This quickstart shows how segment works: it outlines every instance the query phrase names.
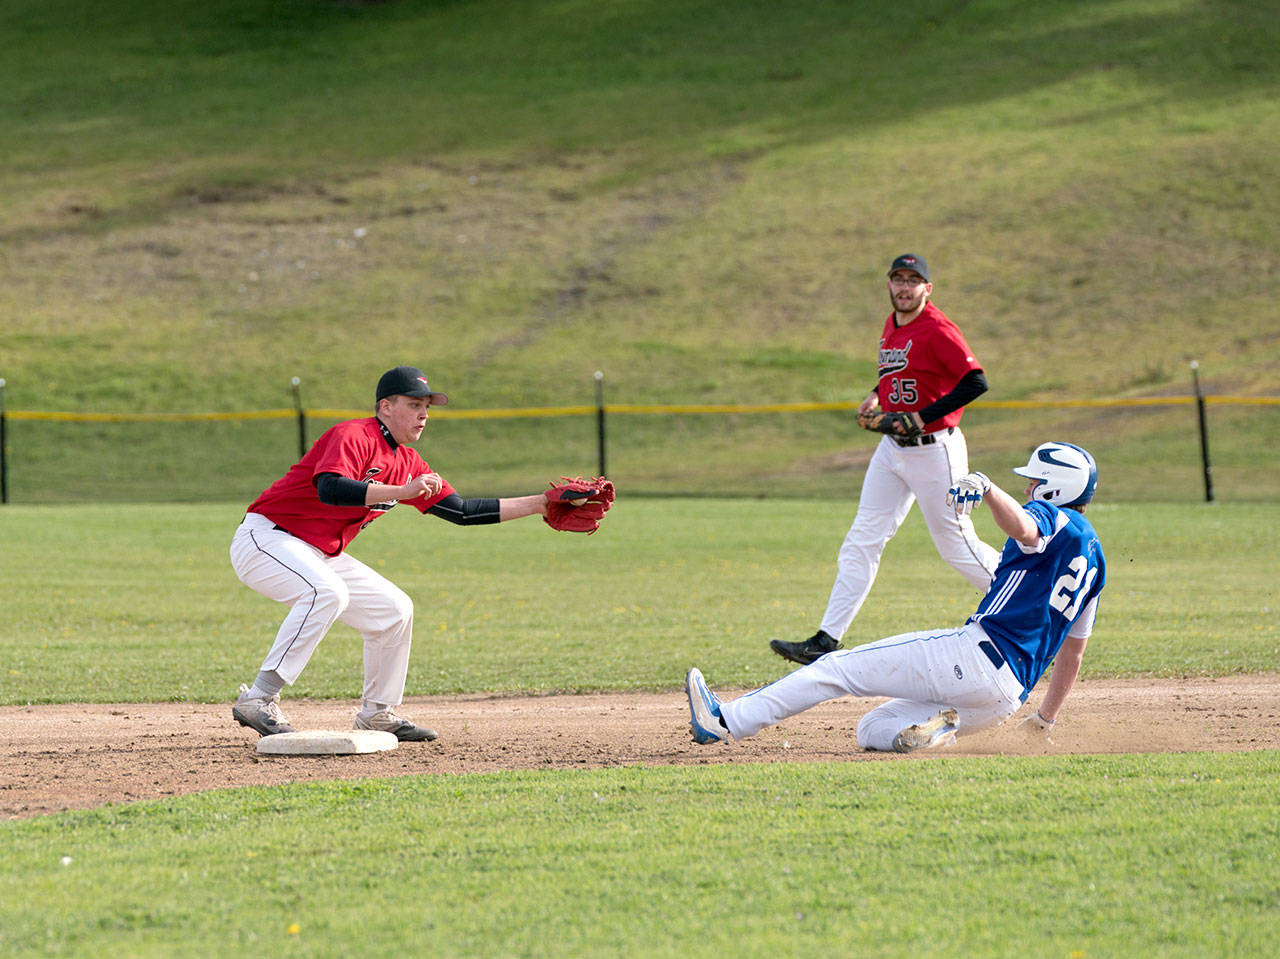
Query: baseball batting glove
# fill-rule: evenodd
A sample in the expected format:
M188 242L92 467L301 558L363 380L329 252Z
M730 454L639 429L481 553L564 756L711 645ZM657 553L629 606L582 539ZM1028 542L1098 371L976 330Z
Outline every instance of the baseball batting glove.
M602 477L590 479L562 477L559 482L552 482L544 493L548 504L545 522L553 528L559 530L592 533L599 528L600 522L612 504L615 497L614 484Z
M1039 740L1049 743L1054 742L1049 736L1056 721L1045 720L1037 708L1033 714L1019 723L1018 730L1031 740Z
M946 498L947 505L952 506L957 515L966 515L970 513L981 503L983 498L989 491L991 487L991 482L985 474L978 472L963 475L948 491Z
M901 438L913 438L921 435L923 431L912 414L904 412L887 412L880 410L857 413L858 425L867 430Z

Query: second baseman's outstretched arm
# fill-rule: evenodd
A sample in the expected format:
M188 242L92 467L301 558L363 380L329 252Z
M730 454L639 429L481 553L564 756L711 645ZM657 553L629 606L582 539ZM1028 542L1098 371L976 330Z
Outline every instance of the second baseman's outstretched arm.
M499 500L500 522L532 515L546 515L548 503L545 494L540 493L527 496L502 498Z
M468 526L498 523L531 515L546 515L547 501L543 494L505 498L463 498L454 492L429 508L427 512L457 525Z

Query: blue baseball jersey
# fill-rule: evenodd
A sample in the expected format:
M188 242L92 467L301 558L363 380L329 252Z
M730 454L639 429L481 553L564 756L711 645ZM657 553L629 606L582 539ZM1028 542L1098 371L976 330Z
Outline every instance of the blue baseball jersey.
M1098 536L1088 520L1076 510L1062 509L1042 501L1032 501L1023 507L1037 525L1042 537L1038 550L1030 550L1012 538L1006 542L990 588L969 622L978 623L996 644L1023 685L1028 691L1036 684L1061 647L1073 625L1097 597L1105 584L1105 559Z

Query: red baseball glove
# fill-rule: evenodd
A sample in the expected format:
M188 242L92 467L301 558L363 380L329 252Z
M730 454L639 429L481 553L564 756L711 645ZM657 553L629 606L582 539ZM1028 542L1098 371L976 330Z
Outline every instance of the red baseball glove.
M602 519L614 501L615 493L612 482L602 477L590 479L562 477L560 481L551 483L548 490L544 492L548 505L545 522L553 528L559 530L592 533L598 528Z

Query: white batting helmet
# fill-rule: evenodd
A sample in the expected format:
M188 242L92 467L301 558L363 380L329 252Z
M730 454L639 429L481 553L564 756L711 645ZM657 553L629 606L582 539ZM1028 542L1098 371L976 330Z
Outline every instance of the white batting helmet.
M1053 441L1038 446L1033 452L1026 467L1012 469L1015 474L1040 481L1031 493L1032 499L1046 501L1060 507L1085 505L1090 502L1095 492L1098 479L1096 461L1085 449L1070 443Z

